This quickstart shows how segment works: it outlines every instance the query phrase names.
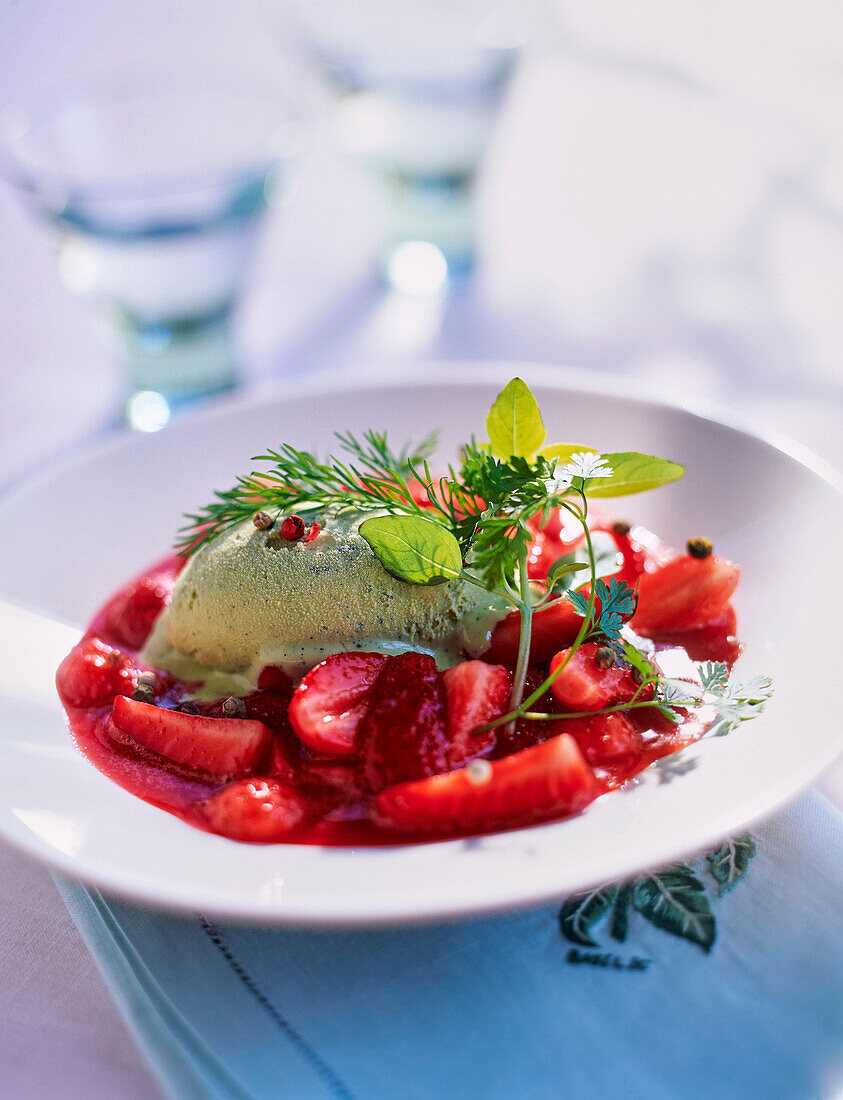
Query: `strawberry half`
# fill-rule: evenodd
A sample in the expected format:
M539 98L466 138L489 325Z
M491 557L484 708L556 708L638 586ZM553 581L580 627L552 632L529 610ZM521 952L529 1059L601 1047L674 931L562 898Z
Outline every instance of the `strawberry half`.
M173 585L173 577L171 573L163 574L153 573L141 577L120 591L105 608L103 628L107 636L112 637L121 644L133 649L140 649L146 641L156 619L170 598Z
M595 766L608 763L639 752L643 746L642 734L624 713L613 713L586 718L557 721L551 725L550 730L555 735L568 734L574 738L589 764ZM650 713L649 707L645 713Z
M577 648L550 688L555 700L568 711L594 711L629 701L636 692L636 685L628 668L618 664L601 669L594 657L600 647L595 642L587 642ZM550 664L550 672L554 672L568 657L570 650L566 649L556 653Z
M579 812L600 793L598 782L573 738L563 733L541 744L485 765L488 769L479 777L473 774L476 764L460 770L415 782L402 783L383 790L374 800L374 818L381 827L397 831L440 834L467 833L522 826L544 819Z
M379 653L346 652L330 656L308 672L293 693L288 712L290 722L295 732L302 742L315 751L337 756L351 754L356 751L357 730L365 714L371 689L389 657Z
M571 645L584 622L567 599L559 597L534 613L532 618L530 662L536 665L550 660L560 649ZM485 662L512 665L516 663L520 636L521 620L520 612L515 610L499 621L493 628L489 646L481 655Z
M115 696L132 693L137 685L138 670L129 655L95 637L81 640L61 662L56 675L56 684L62 700L70 706L82 707L101 706L111 703Z
M447 769L446 712L445 688L432 657L413 651L388 659L378 677L370 694L368 710L360 728L364 780L370 791L377 791L390 784L437 774Z
M495 732L491 731L478 735L473 734L474 729L500 716L505 712L511 689L509 673L503 666L490 665L478 660L463 662L444 672L442 677L447 699L447 713L448 767L454 768L491 747L495 742Z
M268 744L270 732L262 722L248 719L215 718L169 710L119 695L114 701L111 719L115 728L146 748L176 763L219 776L236 775L252 765Z
M250 778L235 781L217 791L200 805L201 816L206 825L214 832L234 840L259 843L282 842L301 829L308 820L309 807L302 795L274 778Z
M693 661L722 661L731 667L740 655L743 648L735 636L737 625L734 608L729 604L719 617L704 625L681 631L659 630L658 641L663 644L681 646Z
M631 621L632 628L638 633L651 637L662 632L678 632L705 626L720 619L727 610L729 601L737 585L740 574L739 567L726 559L713 555L701 559L686 555L674 559L651 573L646 573L640 578L637 610Z

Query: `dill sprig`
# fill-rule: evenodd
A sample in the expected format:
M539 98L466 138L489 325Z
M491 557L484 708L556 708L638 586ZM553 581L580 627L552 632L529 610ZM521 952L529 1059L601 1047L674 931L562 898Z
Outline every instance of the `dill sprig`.
M416 515L424 511L413 499L408 482L413 476L413 468L425 462L436 446L436 435L432 434L415 446L407 446L397 453L389 446L386 433L369 430L360 439L351 433L335 433L341 449L349 459L331 456L323 463L313 453L285 443L279 448L253 457L252 461L269 463L269 468L238 477L232 489L216 491L212 502L197 512L185 515L188 522L180 529L176 549L186 557L261 510L280 514L298 510L332 509L337 512L352 511L368 512L383 510L397 514Z

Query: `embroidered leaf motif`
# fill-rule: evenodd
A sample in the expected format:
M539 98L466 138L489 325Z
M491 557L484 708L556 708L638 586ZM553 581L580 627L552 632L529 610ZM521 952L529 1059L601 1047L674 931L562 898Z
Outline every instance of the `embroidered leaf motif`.
M614 939L620 942L625 942L628 933L629 917L628 913L631 890L629 884L624 884L618 889L613 908L610 927L610 933Z
M706 952L710 951L715 939L715 922L703 885L687 864L677 864L661 872L646 875L635 881L632 895L633 907L656 926L674 935L684 938L701 946Z
M495 400L486 419L486 426L493 455L506 460L512 457L529 457L535 454L545 441L546 433L538 405L528 386L519 378L512 378Z
M732 889L734 885L745 876L750 861L756 853L756 844L749 833L729 840L718 849L710 853L706 857L711 873L718 883L720 896Z
M462 565L459 545L454 535L439 523L416 516L387 515L366 520L359 526L359 531L385 569L400 580L419 585L438 584L459 577Z
M615 898L618 888L614 886L608 886L598 890L573 895L566 900L559 913L560 930L567 940L580 945L594 947L598 946L589 933L591 927L607 913Z

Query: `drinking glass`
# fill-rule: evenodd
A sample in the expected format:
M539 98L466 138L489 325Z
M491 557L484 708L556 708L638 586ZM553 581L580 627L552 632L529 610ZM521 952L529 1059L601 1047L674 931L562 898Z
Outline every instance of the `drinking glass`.
M61 277L69 288L94 303L124 367L127 392L126 415L133 426L148 430L164 425L173 405L232 386L237 372L232 340L232 315L243 288L263 209L278 191L299 138L300 126L289 103L265 92L195 89L82 96L37 112L6 112L4 170L33 210L59 230L58 260Z
M371 169L383 187L386 236L383 263L387 279L400 289L422 293L437 290L446 280L471 268L475 249L473 186L497 109L517 57L533 26L533 5L513 0L370 0L307 0L295 7L301 41L327 75L337 94L337 123L341 143Z

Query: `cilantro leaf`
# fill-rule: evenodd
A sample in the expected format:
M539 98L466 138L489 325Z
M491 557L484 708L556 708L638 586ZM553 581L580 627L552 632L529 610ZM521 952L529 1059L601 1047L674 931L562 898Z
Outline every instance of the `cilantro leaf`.
M625 582L611 577L608 586L603 579L598 579L595 586L595 594L600 603L600 612L591 632L603 634L611 643L615 643L620 651L620 630L624 622L634 613L637 603L636 592ZM588 598L580 591L569 591L566 596L578 614L585 618L587 612Z
M577 590L567 592L565 598L569 600L575 610L581 617L585 617L587 613L588 598L581 591Z
M603 579L598 579L595 590L600 603L600 613L597 623L599 630L611 640L619 640L619 632L624 622L634 613L637 603L636 592L625 582L612 577L608 586Z

